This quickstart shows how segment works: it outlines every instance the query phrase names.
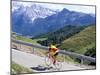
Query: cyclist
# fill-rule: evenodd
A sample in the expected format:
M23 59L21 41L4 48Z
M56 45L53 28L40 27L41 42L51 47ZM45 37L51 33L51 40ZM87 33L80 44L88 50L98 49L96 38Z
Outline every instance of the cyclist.
M49 53L50 55L53 59L53 63L55 66L56 60L56 58L58 54L59 50L56 46L51 44L49 47Z

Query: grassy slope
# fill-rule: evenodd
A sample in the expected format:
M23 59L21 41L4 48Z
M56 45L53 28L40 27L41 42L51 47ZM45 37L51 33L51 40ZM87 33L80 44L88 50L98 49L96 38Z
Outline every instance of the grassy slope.
M77 34L73 36L68 39L64 40L61 46L59 46L63 49L64 49L76 52L82 54L84 54L86 52L87 48L91 48L91 47L95 46L95 32L96 34L95 30L95 26L90 26L84 29L84 30Z
M41 45L48 46L48 44L52 43L53 45L53 43L58 45L59 44L64 40L71 37L72 36L78 33L83 30L83 29L87 27L88 26L82 26L74 25L76 26L68 25L66 26L65 26L57 30L49 32L45 34L43 34L39 36L35 37L36 38L47 38L47 39L43 41L39 41Z
M20 65L13 62L12 63L12 74L21 73L32 73L32 70L31 70Z
M47 39L45 38L41 38L33 39L33 40L25 37L19 36L16 37L17 40L21 40L27 42L37 45L41 45L40 44L36 42L39 40L42 40L40 41Z

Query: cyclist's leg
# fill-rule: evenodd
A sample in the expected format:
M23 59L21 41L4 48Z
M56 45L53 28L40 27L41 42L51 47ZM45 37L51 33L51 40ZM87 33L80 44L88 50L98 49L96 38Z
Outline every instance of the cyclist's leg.
M53 63L55 66L56 60L56 58L58 54L58 52L54 54L53 57L54 60Z
M54 53L53 52L49 52L49 55L52 61L53 61L53 57Z

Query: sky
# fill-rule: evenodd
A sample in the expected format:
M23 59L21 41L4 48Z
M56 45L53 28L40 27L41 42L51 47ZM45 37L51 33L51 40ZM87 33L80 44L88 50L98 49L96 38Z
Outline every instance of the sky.
M49 8L55 10L63 10L61 9L66 8L72 11L76 11L86 13L90 13L95 14L95 6L89 6L81 5L77 5L63 4L57 4L43 3L36 3L34 4L41 5L43 7ZM35 3L33 2L19 2L13 1L13 3L17 4L15 3L19 4L23 4L25 6L31 6L31 5Z
M62 4L51 4L53 5L49 4L44 4L46 5L42 4L44 7L48 7L52 9L56 9L61 10L64 8L66 8L72 11L75 11L87 13L93 13L94 15L95 11L95 7L93 6L88 6L78 5L74 5Z

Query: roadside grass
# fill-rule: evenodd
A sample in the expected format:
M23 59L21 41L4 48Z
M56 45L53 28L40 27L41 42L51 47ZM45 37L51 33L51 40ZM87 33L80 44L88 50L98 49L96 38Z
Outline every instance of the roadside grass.
M34 41L31 39L20 36L16 36L16 38L14 39L18 40L22 40L23 41L32 43Z
M16 36L16 38L14 39L19 40L30 43L37 45L41 45L38 43L36 42L40 40L41 41L42 41L46 39L47 38L36 38L32 40L32 39L21 36Z
M21 65L17 64L14 62L12 62L11 67L12 71L11 72L12 75L14 74L27 73L32 73L32 70L25 67Z

